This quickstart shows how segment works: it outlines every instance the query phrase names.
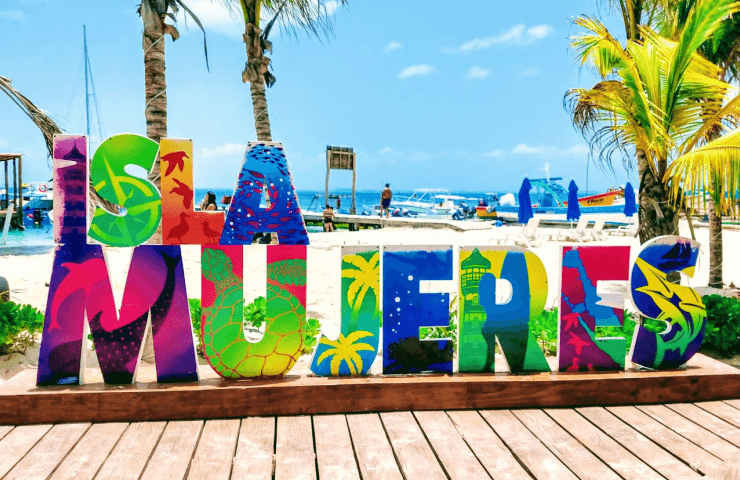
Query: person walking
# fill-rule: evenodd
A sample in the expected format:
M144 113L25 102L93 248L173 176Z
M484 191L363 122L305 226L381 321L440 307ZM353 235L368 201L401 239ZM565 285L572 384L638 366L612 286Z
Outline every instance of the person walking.
M382 217L384 209L385 210L387 219L389 216L389 208L392 198L392 192L387 182L384 189L381 194L381 207L380 216Z

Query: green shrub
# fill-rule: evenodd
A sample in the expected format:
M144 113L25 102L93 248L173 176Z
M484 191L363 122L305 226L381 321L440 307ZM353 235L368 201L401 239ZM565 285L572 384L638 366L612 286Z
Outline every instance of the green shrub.
M36 343L36 335L43 331L44 321L44 314L37 309L29 305L20 305L9 301L0 303L0 355L12 353L16 352L24 354L28 347Z
M703 345L708 347L725 357L729 357L740 354L740 301L734 298L729 298L718 295L709 295L702 298L706 308L708 317L706 334Z
M304 343L302 351L302 354L308 354L312 353L318 341L318 337L320 333L321 329L321 325L318 319L312 318L307 320L306 330L304 334Z
M419 329L419 339L451 339L453 346L453 352L457 352L458 336L458 332L457 317L458 313L456 308L457 298L455 297L450 301L449 308L449 327L423 327Z
M190 298L188 301L190 310L192 329L197 341L196 350L199 356L203 356L202 339L201 325L202 311L200 299L194 298Z
M259 329L263 325L266 319L266 301L265 297L258 297L251 303L245 306L243 310L244 316L244 325L254 327L252 328Z

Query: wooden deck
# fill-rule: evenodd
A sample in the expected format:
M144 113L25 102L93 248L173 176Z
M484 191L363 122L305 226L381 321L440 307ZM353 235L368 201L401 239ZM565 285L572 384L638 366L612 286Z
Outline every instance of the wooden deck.
M637 480L666 479L740 479L740 399L700 403L561 409L429 411L300 416L129 423L83 423L0 427L0 478L9 480L60 479L135 479L284 480L317 479L409 480L476 479L633 479Z

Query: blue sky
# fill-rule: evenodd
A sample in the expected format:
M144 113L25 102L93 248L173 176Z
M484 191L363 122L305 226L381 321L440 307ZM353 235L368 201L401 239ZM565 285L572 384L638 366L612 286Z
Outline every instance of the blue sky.
M592 86L596 80L587 70L580 70L568 45L568 36L576 32L569 21L579 14L599 14L595 0L550 1L460 0L454 3L432 0L423 2L379 0L373 2L350 0L350 6L336 9L334 36L321 42L306 36L274 35L273 71L278 83L267 92L274 139L284 144L298 189L323 189L326 145L351 146L358 152L358 189L378 189L387 181L398 190L427 187L477 191L516 190L525 174L531 178L544 175L544 165L549 162L552 175L575 179L582 190L586 183L587 144L573 128L563 105L563 95L569 88ZM136 12L137 0L108 2L88 0L0 0L0 75L12 78L14 86L57 120L67 133L84 133L84 78L82 74L82 25L87 24L89 50L104 136L130 132L145 135L142 24ZM211 73L206 70L200 30L191 22L178 21L181 39L167 42L169 137L194 139L196 187L233 188L246 143L256 138L248 86L240 81L246 54L238 21L206 0L188 0L206 26ZM4 95L0 100L0 151L24 153L24 178L30 182L51 179L41 133ZM599 171L591 165L588 189L598 190L636 180L617 165L616 176ZM351 174L333 172L332 187L350 187ZM618 34L620 25L613 17L605 22Z

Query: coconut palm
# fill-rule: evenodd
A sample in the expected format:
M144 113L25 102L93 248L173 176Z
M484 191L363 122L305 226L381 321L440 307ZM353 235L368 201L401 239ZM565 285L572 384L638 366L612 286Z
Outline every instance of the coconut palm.
M271 87L276 81L275 76L270 71L270 59L264 52L272 52L272 44L269 40L269 36L276 23L292 34L301 29L317 37L328 35L332 32L331 14L326 5L338 2L345 5L348 0L232 0L234 4L238 4L245 26L244 41L246 45L247 61L241 79L250 85L257 139L261 141L272 141L272 136L265 87ZM270 19L262 30L260 27L262 14Z
M698 49L702 56L720 67L719 79L729 82L740 80L740 19L737 14L726 19L719 30L714 34L712 39L702 44ZM710 242L710 261L709 286L719 288L723 287L722 270L723 245L722 240L722 211L717 207L721 202L716 191L710 190L711 201L708 206ZM685 25L689 15L697 0L667 0L660 23L660 33L669 38L676 38ZM710 141L718 139L723 133L722 125L716 124L709 131L707 138ZM706 118L711 118L711 113L717 108L713 105L707 104Z
M359 311L366 295L369 290L377 295L379 288L379 253L375 253L368 259L361 255L347 255L342 261L356 268L350 269L342 268L342 278L349 278L353 280L348 289L347 298L349 305L355 313Z
M677 218L665 178L670 160L691 150L699 143L706 141L706 126L739 119L740 109L734 100L725 108L718 109L715 115L707 116L706 103L722 106L736 95L735 88L719 79L719 68L695 52L721 28L723 20L737 11L740 4L725 0L700 0L692 7L684 27L674 41L663 38L648 27L639 26L642 41L628 40L624 46L612 36L603 24L589 17L579 17L575 23L587 31L573 38L572 45L577 51L582 64L590 64L605 80L590 89L573 89L566 94L566 102L570 107L574 123L592 143L592 151L603 164L611 166L612 155L621 153L627 166L632 166L631 159L636 159L641 186L640 201L640 239L644 242L657 236L677 233Z
M361 356L356 352L363 351L376 351L373 347L366 343L357 342L358 340L367 337L373 337L372 333L365 331L355 331L346 337L340 334L339 339L335 341L326 338L322 338L321 343L333 347L324 351L318 359L317 364L320 365L326 358L331 358L330 366L332 375L338 376L342 361L346 363L349 369L351 375L357 375L363 371L363 362Z

